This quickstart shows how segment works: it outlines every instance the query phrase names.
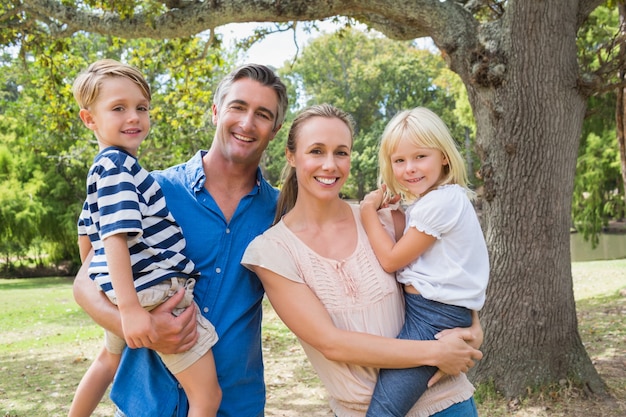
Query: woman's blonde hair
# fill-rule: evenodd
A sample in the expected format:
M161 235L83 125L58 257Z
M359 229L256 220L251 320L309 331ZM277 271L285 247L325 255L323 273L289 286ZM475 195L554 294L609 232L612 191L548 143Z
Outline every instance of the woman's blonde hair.
M395 195L400 195L405 202L411 202L420 197L413 194L404 186L397 181L394 175L391 158L401 140L408 140L417 147L435 149L441 151L448 163L443 168L443 177L433 188L446 184L457 184L467 189L470 196L474 194L469 189L469 184L465 164L456 144L444 122L433 112L426 108L418 107L413 109L403 111L394 116L384 129L381 140L379 152L380 182L386 184L388 192Z
M321 104L308 107L301 111L295 118L289 131L286 146L286 152L293 154L296 152L297 144L297 139L303 124L310 119L315 117L319 117L331 119L335 118L344 122L349 129L352 140L354 133L354 123L352 118L348 113L329 104ZM294 207L297 197L298 191L298 187L295 168L287 162L282 172L282 187L278 199L277 208L273 224L278 223L283 216Z

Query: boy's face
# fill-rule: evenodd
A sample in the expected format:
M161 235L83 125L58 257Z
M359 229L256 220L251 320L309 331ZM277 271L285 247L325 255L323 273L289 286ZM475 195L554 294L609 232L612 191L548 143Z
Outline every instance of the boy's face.
M149 109L150 103L136 84L130 80L122 77L109 77L102 81L99 96L89 109L81 109L80 116L86 126L93 131L98 141L100 150L112 146L121 148L136 156L139 146L147 136L150 128Z

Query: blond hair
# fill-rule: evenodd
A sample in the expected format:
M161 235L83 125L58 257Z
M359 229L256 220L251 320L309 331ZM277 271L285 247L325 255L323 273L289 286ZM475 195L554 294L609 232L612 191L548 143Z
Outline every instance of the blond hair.
M141 90L144 97L151 102L151 93L149 85L140 71L130 65L124 64L112 59L102 59L93 63L85 70L78 75L73 84L73 93L74 97L81 109L88 109L98 98L103 79L111 77L121 77L129 79L137 85Z
M440 150L449 164L443 166L443 177L433 188L446 184L458 184L467 190L470 197L474 194L470 189L465 164L456 144L444 122L433 112L426 108L418 107L413 109L403 111L394 116L384 129L381 140L379 152L380 182L384 183L391 194L400 195L405 202L411 202L420 197L413 194L395 178L391 158L401 140L408 140L416 147Z

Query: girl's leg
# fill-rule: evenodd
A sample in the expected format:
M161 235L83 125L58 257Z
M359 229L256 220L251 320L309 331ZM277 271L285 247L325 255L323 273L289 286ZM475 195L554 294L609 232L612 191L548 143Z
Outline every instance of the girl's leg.
M436 371L437 367L425 366L401 369L381 369L378 378L366 417L404 417L426 390L428 382ZM461 327L471 324L471 312L465 308L447 305L424 299L421 295L405 294L405 323L397 339L420 340L433 340L435 334L446 328Z
M175 376L182 386L189 400L189 408L188 417L212 417L216 416L222 397L221 389L218 382L213 354L210 350L190 366L181 372L177 373Z
M69 411L68 417L90 417L101 400L114 377L120 362L121 355L109 352L106 348L102 348L98 356L90 366L78 385L76 392Z

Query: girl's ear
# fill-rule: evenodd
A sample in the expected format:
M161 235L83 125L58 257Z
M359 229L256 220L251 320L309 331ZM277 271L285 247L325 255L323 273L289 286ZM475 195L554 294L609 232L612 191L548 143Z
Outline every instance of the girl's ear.
M445 166L449 164L449 162L447 156L445 154L441 154L443 155L442 161L442 165Z
M94 130L96 126L95 121L90 111L86 109L81 109L79 113L79 116L87 128Z

